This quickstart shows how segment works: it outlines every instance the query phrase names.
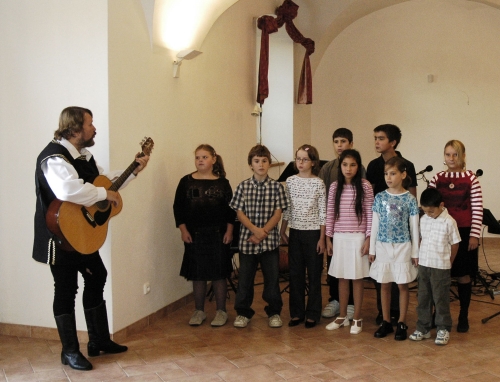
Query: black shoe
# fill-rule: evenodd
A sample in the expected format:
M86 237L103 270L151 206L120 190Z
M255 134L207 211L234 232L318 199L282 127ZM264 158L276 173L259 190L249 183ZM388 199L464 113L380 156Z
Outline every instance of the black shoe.
M79 350L79 344L77 336L75 314L73 311L72 314L63 314L55 317L56 324L62 345L61 358L61 362L63 365L67 365L76 370L92 370L92 365Z
M397 327L395 335L395 340L398 341L402 341L407 339L407 332L408 326L404 324L406 323L401 322L397 322Z
M111 340L109 330L107 315L107 311L105 302L104 300L101 304L94 308L90 309L84 309L88 332L89 337L89 341L87 345L87 349L89 357L99 356L101 352L113 354L124 352L128 350L127 346L120 345Z
M376 319L376 323L379 327L382 324L383 320L383 316L382 312L379 311L377 316Z
M457 332L461 333L465 333L468 332L469 328L468 318L460 318L460 315L459 318L457 328Z
M311 328L315 327L317 323L316 321L312 321L306 320L305 324L305 328Z
M298 325L302 323L303 321L304 323L304 319L291 319L288 324L289 327L293 327Z
M378 330L374 333L374 337L379 338L383 338L387 336L387 334L395 332L391 324L388 322L384 320L383 320Z

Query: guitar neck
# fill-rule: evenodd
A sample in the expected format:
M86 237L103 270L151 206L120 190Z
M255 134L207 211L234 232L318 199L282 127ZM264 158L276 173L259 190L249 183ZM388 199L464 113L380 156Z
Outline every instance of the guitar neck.
M128 178L139 164L139 163L134 160L120 176L113 183L109 188L110 191L118 191L123 184ZM141 152L138 157L142 157L146 155L142 152Z

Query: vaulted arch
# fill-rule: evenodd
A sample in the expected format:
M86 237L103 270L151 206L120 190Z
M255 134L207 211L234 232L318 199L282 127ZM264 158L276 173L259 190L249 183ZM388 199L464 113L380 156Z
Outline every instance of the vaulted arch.
M336 17L331 22L327 29L320 34L321 38L316 40L316 48L311 64L313 72L320 63L324 53L335 38L347 27L363 17L369 14L385 8L409 1L411 0L381 0L368 2L361 0L354 1L347 7ZM495 8L500 9L500 0L465 0L472 3L481 3Z

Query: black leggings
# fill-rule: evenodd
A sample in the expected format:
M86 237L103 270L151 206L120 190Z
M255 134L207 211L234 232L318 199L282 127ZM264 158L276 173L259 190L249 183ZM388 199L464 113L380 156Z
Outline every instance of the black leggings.
M78 287L78 271L82 274L84 280L83 303L84 309L94 308L103 302L103 294L107 276L107 271L99 254L98 253L90 255L79 255L77 261L70 264L50 265L51 270L54 280L54 290L53 312L55 317L64 314L71 314L75 308L75 300Z

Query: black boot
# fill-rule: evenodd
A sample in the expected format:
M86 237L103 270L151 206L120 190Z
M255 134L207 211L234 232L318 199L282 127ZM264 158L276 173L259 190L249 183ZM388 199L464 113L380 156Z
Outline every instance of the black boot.
M472 286L472 282L468 282L470 283L464 284L458 283L457 285L460 304L460 311L458 319L457 332L464 333L469 330L468 315L468 311L470 303Z
M88 355L92 357L100 355L101 351L108 353L119 353L127 351L128 347L117 344L111 340L109 330L105 300L100 305L94 308L84 310L87 326L89 338L88 347Z
M78 370L92 370L92 365L83 355L79 350L79 345L76 328L75 313L70 314L64 314L59 316L55 316L55 319L58 331L62 344L61 361L63 365L68 365L72 368Z

